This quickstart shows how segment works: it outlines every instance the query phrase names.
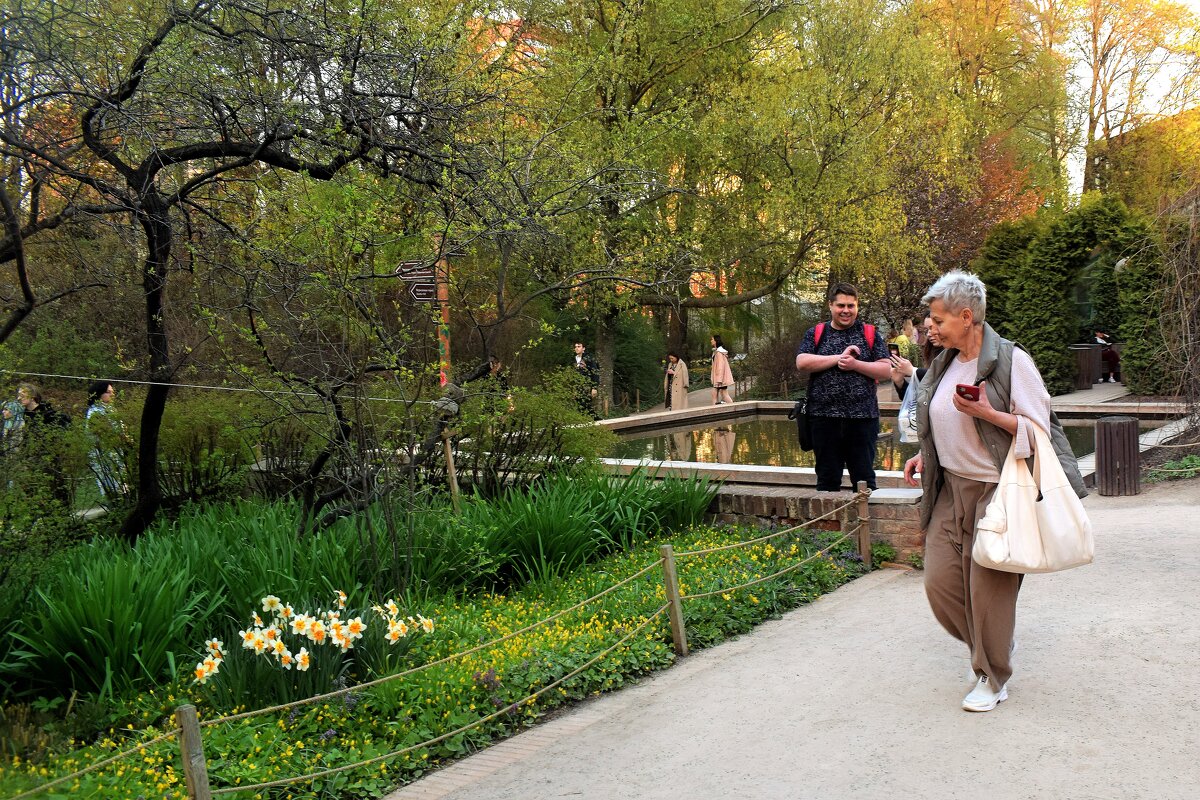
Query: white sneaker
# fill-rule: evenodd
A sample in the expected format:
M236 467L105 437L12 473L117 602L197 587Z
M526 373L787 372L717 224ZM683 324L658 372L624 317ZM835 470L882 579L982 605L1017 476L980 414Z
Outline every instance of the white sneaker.
M989 711L1008 698L1006 686L1001 686L998 690L994 690L987 675L979 677L976 687L971 692L967 694L962 703L962 707L966 710L974 712L984 712Z

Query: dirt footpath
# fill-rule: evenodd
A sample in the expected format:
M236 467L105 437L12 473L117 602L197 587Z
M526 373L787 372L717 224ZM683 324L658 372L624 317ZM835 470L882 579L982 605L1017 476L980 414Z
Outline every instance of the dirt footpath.
M635 687L601 698L399 791L390 797L477 800L560 798L821 798L997 798L1194 800L1200 796L1200 500L1200 480L1148 486L1139 497L1086 499L1097 533L1097 562L1087 568L1026 579L1018 609L1018 649L1009 700L985 715L963 712L959 702L968 689L966 651L937 627L925 603L920 573L879 571L744 637L696 655Z

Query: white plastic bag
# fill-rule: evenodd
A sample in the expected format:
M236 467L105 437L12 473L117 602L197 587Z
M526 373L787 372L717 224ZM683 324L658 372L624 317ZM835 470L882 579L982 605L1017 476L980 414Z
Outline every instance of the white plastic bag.
M918 443L917 430L916 405L918 390L918 384L915 375L909 378L906 391L899 412L897 424L899 431L899 438L902 443Z

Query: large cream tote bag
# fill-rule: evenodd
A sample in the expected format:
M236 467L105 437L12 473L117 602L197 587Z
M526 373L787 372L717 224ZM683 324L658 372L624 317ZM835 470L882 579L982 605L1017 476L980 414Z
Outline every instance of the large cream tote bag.
M977 527L972 553L972 559L983 567L1015 573L1043 573L1063 570L1092 563L1094 546L1091 524L1081 502L1066 477L1046 433L1034 423L1027 426L1034 433L1036 453L1034 475L1030 472L1027 461L1014 457L1015 447L1010 447L996 491Z

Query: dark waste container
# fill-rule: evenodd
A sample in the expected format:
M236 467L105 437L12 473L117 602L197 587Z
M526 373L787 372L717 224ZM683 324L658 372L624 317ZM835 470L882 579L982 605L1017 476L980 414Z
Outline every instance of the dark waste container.
M1114 415L1101 417L1097 420L1095 430L1096 449L1095 456L1095 482L1101 496L1124 496L1140 494L1140 448L1138 428L1138 420L1133 416Z
M1100 344L1078 344L1068 346L1075 360L1075 376L1074 389L1078 390L1089 389L1100 379L1101 373Z

